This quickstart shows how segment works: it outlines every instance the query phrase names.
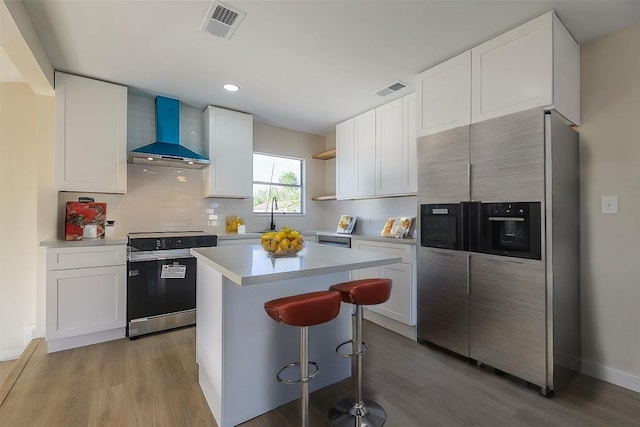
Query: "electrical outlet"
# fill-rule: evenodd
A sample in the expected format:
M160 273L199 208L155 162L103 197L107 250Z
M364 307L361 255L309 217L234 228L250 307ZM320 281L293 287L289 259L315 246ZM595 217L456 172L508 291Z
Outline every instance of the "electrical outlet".
M618 214L618 196L601 196L601 214Z

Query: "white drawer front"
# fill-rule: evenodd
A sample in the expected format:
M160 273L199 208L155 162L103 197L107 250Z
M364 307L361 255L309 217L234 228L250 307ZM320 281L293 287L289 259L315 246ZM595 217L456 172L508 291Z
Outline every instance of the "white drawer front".
M100 246L69 248L51 248L47 250L47 266L48 270L60 270L76 268L94 267L120 265L126 264L126 246Z

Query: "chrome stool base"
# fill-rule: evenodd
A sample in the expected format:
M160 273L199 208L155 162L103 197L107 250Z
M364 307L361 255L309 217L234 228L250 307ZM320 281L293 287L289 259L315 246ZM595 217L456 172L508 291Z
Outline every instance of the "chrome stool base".
M386 414L383 408L375 402L365 399L360 406L354 403L354 399L343 399L338 402L329 411L329 419L332 426L339 427L379 427L385 424L386 418Z

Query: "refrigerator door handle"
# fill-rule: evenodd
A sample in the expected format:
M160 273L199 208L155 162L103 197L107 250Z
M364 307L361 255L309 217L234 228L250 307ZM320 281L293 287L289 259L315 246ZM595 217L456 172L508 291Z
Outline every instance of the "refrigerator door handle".
M470 283L471 281L470 264L470 260L471 254L467 253L466 266L466 275L467 295L470 296L471 294L471 287Z

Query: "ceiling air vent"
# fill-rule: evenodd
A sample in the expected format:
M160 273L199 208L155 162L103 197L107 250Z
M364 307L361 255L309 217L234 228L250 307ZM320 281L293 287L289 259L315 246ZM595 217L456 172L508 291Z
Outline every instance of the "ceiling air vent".
M200 27L200 29L208 32L218 37L222 37L226 39L230 39L246 15L246 13L240 10L225 4L219 1L214 0L211 4Z
M382 96L386 96L390 94L394 93L407 87L408 86L407 84L400 81L398 81L394 83L384 88L383 88L376 92L377 95Z

